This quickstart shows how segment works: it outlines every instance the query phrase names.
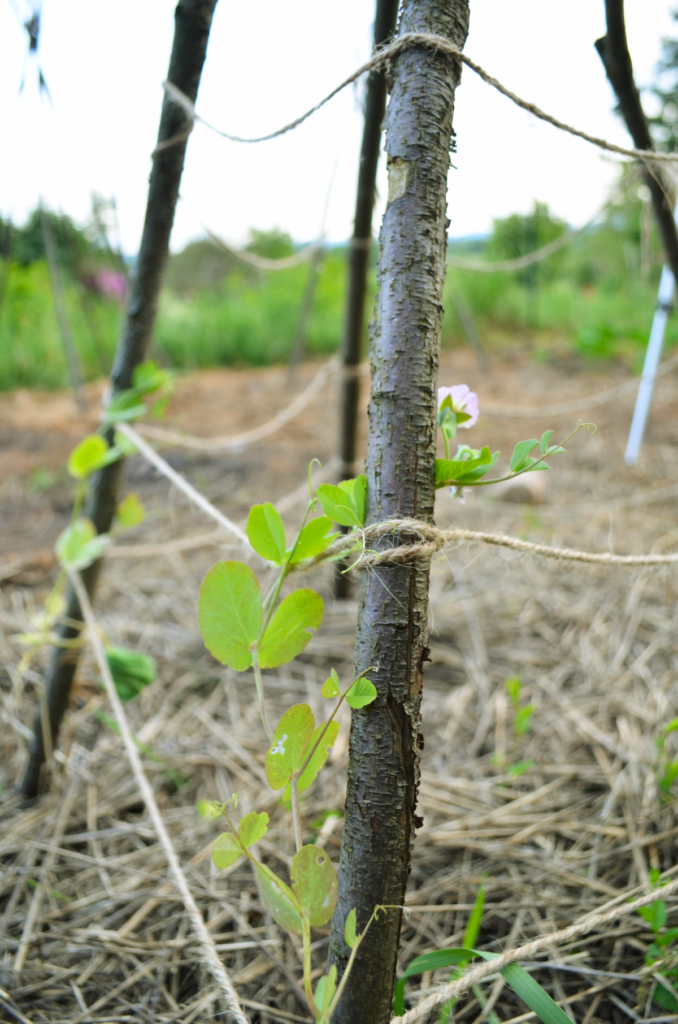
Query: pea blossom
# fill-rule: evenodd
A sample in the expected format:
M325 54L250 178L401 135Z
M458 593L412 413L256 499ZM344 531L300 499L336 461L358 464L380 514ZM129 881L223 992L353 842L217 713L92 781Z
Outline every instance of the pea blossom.
M458 427L471 428L478 420L479 415L478 398L477 394L471 392L468 386L464 384L448 387L438 387L438 409L449 396L453 413L462 413L470 418L458 423Z

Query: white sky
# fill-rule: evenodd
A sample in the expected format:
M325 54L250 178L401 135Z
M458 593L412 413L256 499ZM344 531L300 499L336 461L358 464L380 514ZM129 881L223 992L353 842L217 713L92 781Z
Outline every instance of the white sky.
M146 189L173 32L173 0L44 0L40 51L54 106L38 96L36 66L28 63L25 89L19 97L27 40L12 8L28 13L28 0L0 0L0 211L21 222L42 195L47 205L83 221L89 213L91 191L117 198L124 252L134 253L138 247L146 198ZM258 136L283 125L315 103L369 55L374 0L289 0L284 5L278 0L219 0L197 107L204 117L231 133ZM344 241L351 233L358 152L362 127L357 92L351 87L302 126L279 140L248 146L227 142L198 126L190 140L181 193L212 230L241 243L250 228L282 227L300 241L317 236L331 174L336 164L327 223L330 241ZM605 199L616 173L614 161L588 144L562 134L520 110L465 68L455 114L458 150L448 184L452 236L490 231L493 219L531 208L534 198L548 203L553 212L574 224L584 223ZM593 43L604 31L604 0L471 0L471 28L465 50L510 89L571 124L628 146L625 129L612 113L613 98ZM651 82L663 35L678 31L670 19L670 0L626 0L627 26L637 81L643 87ZM175 250L202 232L189 207L179 204L172 241ZM380 194L385 194L384 167L380 169Z

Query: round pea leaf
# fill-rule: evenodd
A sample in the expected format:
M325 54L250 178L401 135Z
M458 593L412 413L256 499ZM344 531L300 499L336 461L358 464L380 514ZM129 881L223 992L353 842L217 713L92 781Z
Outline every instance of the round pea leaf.
M101 557L105 548L110 542L111 537L107 534L97 534L95 526L90 519L81 517L65 529L60 535L55 544L55 552L60 563L66 570L74 571L85 568Z
M373 702L377 695L377 690L372 682L364 678L359 678L351 687L348 691L346 696L346 700L350 707L354 709L359 709Z
M344 939L348 947L352 949L357 945L358 939L356 932L356 911L354 907L348 914L345 922L344 933Z
M302 793L311 786L326 761L330 751L335 742L340 730L340 723L334 720L328 724L324 735L301 775L298 782L298 792ZM315 745L326 724L322 722L314 731L309 741L300 762L301 765ZM291 785L288 785L282 799L287 801L291 799Z
M124 500L117 505L116 516L117 524L120 529L129 529L143 522L146 514L142 503L136 493L133 492L128 494Z
M252 812L243 817L238 827L238 833L240 841L245 848L248 848L257 842L265 835L268 830L269 815L264 812L260 813Z
M324 607L322 598L314 591L307 588L302 588L291 593L281 601L271 619L260 645L260 664L263 669L277 667L290 661L303 651L312 638L311 629L317 629L322 621Z
M277 790L282 789L304 762L315 727L315 720L310 707L306 704L298 704L292 706L282 717L274 733L273 742L266 756L265 765L267 779L272 789Z
M290 888L279 879L275 881L263 870L261 866L256 866L257 879L261 896L264 903L277 923L291 933L301 935L303 931L301 919L294 905Z
M245 671L252 663L252 647L258 636L263 621L263 611L260 587L257 577L246 564L235 561L226 561L215 564L207 574L200 588L198 611L199 628L206 647L217 660L238 671Z
M337 972L336 965L332 965L327 975L320 978L314 994L314 999L317 1009L322 1013L328 1011L336 992L337 986L336 982Z
M105 655L113 680L118 695L122 701L129 701L139 695L144 688L155 680L157 672L155 659L143 653L116 646L106 650Z
M319 554L326 549L338 534L333 531L332 522L328 516L321 516L309 521L304 527L299 538L290 563L295 564L305 559L312 558Z
M335 669L331 669L331 675L325 681L321 689L321 695L325 698L332 698L340 695L339 677Z
M248 538L254 550L264 558L276 564L281 564L286 558L286 542L284 526L280 515L269 501L261 505L253 506L249 514L246 530Z
M220 869L224 869L229 867L236 862L243 852L242 848L235 837L230 832L220 834L217 838L215 842L213 854L213 861L216 867Z
M87 437L81 442L76 447L70 454L67 465L69 473L77 479L84 479L92 472L105 464L109 450L109 446L101 436L95 434Z
M322 926L330 920L335 910L337 899L337 879L334 867L326 851L314 845L306 845L299 850L292 861L291 870L292 888L304 914L308 917L310 924L315 927Z

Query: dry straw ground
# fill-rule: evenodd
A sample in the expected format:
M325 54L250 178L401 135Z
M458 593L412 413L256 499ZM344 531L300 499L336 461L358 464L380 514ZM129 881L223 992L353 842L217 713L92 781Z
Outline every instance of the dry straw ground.
M431 664L426 667L423 713L425 738L420 803L424 823L417 836L399 964L427 950L459 944L482 877L488 894L479 943L496 952L554 930L607 903L645 892L652 867L673 875L678 837L675 803L658 798L656 737L677 711L675 639L676 568L625 570L556 564L475 545L447 551L433 563ZM0 553L0 705L2 744L0 759L0 983L25 1019L68 1022L183 1022L213 1020L221 1008L117 738L99 716L108 712L90 654L84 656L53 777L53 793L26 811L11 796L22 765L44 654L19 678L21 649L12 636L27 629L55 574L48 551L67 514L69 490L55 470L79 434L66 400L6 396L0 406L3 535ZM258 851L283 873L294 850L290 819L266 786L263 770L265 740L253 702L253 682L216 664L202 647L195 620L196 590L206 569L218 557L238 557L235 548L177 546L169 555L109 559L96 608L107 638L156 656L160 678L129 711L163 815L220 954L253 1021L308 1020L299 988L299 944L270 923L247 865L216 872L209 851L218 827L197 817L196 801L240 792L241 807L268 811L273 825ZM678 494L678 378L660 382L642 467L624 469L622 455L633 397L596 410L597 436L578 435L566 456L553 460L542 504L522 505L476 492L462 505L440 494L437 523L508 532L543 542L627 553L672 550L678 540L674 503ZM651 1018L661 1013L637 979L651 935L637 914L546 955L535 975L579 1024ZM330 457L334 444L333 384L322 397L266 444L226 455L170 454L170 460L232 518L241 521L250 503L289 493L302 479L310 456ZM218 435L254 426L285 405L284 370L205 373L181 386L170 422L181 430ZM491 376L481 375L464 354L445 357L441 383L465 380L491 403L560 403L625 379L621 368L593 373L567 366L532 366L523 358L495 360ZM311 574L328 603L324 625L303 656L291 666L267 675L272 714L305 700L321 715L320 686L331 666L350 675L357 606L332 602L329 568ZM121 544L156 544L212 529L136 458L127 477L152 511L147 522ZM331 762L302 805L308 835L338 857L346 766L346 719ZM515 441L550 426L565 435L574 423L572 414L553 421L483 420L473 436L508 451ZM523 701L536 705L528 734L516 737L504 680L518 674L523 681ZM499 1021L528 1020L525 1008L500 979L484 986ZM479 1024L484 1014L473 992L456 1006L455 1020ZM444 972L409 986L410 1005L448 975ZM318 928L315 948L320 973L329 933ZM519 761L532 765L519 777L508 770ZM677 925L675 901L669 901L669 926ZM285 515L292 528L299 504Z

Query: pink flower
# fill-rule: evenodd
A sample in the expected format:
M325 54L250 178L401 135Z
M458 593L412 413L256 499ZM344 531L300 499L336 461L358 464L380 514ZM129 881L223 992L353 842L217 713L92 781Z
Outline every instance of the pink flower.
M458 424L459 427L470 428L477 422L479 417L478 396L469 389L467 385L462 384L449 387L438 387L438 409L449 396L453 412L465 414L471 418Z
M94 274L97 289L102 296L113 298L120 302L124 300L127 290L127 283L124 273L108 269L101 269Z

